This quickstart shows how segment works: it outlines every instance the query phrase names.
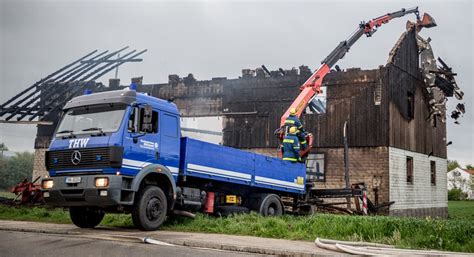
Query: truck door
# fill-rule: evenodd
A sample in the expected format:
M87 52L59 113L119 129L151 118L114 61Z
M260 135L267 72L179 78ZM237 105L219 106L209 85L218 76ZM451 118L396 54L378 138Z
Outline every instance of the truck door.
M176 178L178 174L180 147L180 132L179 119L176 115L164 112L161 112L160 115L161 140L161 145L160 147L161 151L160 162L169 168L172 174Z
M124 153L123 168L126 173L134 174L142 168L152 163L159 163L160 155L160 141L159 118L159 112L151 107L150 105L144 105L146 106L134 107L130 113L128 123L128 128L124 138Z

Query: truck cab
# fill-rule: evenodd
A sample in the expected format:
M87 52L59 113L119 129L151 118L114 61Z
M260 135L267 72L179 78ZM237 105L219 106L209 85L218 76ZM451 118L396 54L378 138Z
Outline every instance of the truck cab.
M176 193L175 182L178 176L180 145L180 121L178 111L175 104L131 90L105 92L80 96L73 99L65 105L63 115L56 131L45 160L50 177L42 181L45 203L55 206L71 207L71 219L83 227L95 226L97 221L102 219L104 211L113 211L124 210L131 213L135 197L144 181L158 184L165 195L168 209L172 207ZM97 218L91 221L75 221L86 213Z

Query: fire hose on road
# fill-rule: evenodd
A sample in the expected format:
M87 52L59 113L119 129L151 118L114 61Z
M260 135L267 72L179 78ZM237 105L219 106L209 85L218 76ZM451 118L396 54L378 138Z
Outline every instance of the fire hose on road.
M315 243L317 247L329 250L335 251L346 254L363 255L369 256L380 255L413 255L436 256L471 256L473 255L468 253L452 252L445 251L425 250L420 250L400 249L390 245L381 244L365 242L358 242L344 241L332 240L328 239L316 238Z

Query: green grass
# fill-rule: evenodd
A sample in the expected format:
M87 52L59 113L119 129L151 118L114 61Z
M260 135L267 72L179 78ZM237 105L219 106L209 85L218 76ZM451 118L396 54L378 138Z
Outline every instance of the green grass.
M474 220L462 219L433 219L401 218L382 216L373 217L321 214L310 216L298 216L264 217L255 214L239 215L227 218L216 218L198 214L194 220L185 218L171 218L163 225L162 230L247 235L274 238L313 241L317 237L343 240L364 241L391 244L404 248L435 249L454 251L474 252ZM62 223L70 223L68 212L61 209L52 209L41 207L32 208L0 206L0 219L23 220ZM105 226L124 227L133 227L130 216L118 214L107 214L101 224Z
M5 220L33 221L66 224L72 223L70 219L68 210L59 208L39 207L32 207L12 206L0 205L0 219ZM133 224L131 220L130 215L120 214L107 214L101 223L101 225L113 227L133 227Z
M448 204L449 219L470 220L470 221L474 220L474 201L449 201Z

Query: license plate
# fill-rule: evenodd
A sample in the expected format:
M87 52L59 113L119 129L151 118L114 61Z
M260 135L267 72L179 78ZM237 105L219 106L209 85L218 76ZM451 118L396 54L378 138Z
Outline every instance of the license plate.
M81 177L66 177L66 183L80 183L81 181Z

